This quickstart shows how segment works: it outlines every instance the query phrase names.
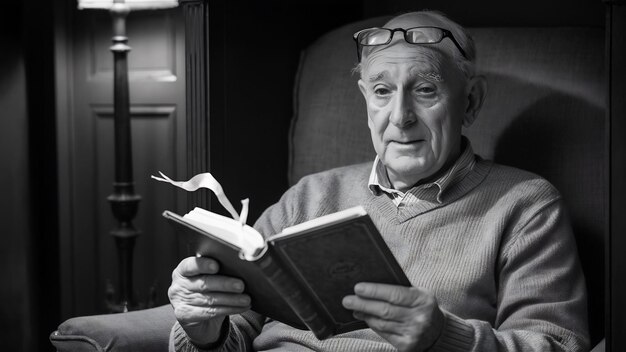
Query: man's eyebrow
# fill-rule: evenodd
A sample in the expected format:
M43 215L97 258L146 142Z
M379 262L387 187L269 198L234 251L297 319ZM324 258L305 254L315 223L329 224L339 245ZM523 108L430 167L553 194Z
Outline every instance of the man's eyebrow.
M428 80L437 82L441 82L443 81L443 77L440 73L437 67L433 67L431 66L426 69L420 68L415 67L411 69L411 74L413 74Z
M378 81L382 79L386 76L386 71L382 71L380 72L369 76L368 81L371 83Z
M442 82L443 80L443 78L439 73L432 71L430 72L418 72L417 75L427 80L438 82Z

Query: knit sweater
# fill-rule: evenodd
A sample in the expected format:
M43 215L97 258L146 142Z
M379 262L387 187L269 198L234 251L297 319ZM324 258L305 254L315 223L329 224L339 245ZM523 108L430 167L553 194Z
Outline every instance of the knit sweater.
M266 210L254 226L262 233L268 235L280 232L283 228L323 215L359 205L365 208L413 285L427 289L434 295L445 316L444 330L429 351L588 351L585 286L574 239L560 195L547 181L533 174L478 159L473 169L459 182L448 188L442 195L441 203L424 201L397 208L387 194L373 194L367 186L371 163L339 168L305 177L283 195L279 202ZM266 351L271 350L304 351L393 351L393 347L371 329L358 330L320 341L311 332L299 330L279 322L269 320L251 311L232 317L214 351ZM170 349L178 351L201 351L190 342L177 322L171 332Z

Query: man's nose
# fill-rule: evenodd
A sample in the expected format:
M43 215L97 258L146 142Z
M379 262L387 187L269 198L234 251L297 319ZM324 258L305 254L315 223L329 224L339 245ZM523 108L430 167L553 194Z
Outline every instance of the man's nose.
M396 126L400 128L405 128L413 124L417 121L417 117L413 107L411 98L407 96L408 93L403 92L399 92L395 97L393 104L394 104L390 117L390 122Z

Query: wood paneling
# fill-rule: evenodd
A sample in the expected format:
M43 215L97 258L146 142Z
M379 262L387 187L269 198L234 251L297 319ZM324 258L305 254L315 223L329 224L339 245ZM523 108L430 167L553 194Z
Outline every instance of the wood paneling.
M213 170L210 168L209 131L210 118L209 113L209 58L207 54L209 50L208 27L208 5L200 1L184 3L186 49L186 83L187 129L187 172L189 176ZM195 192L189 196L189 208L197 206L207 209L213 209L209 204L209 198L207 192ZM216 98L212 105L215 109L221 104Z

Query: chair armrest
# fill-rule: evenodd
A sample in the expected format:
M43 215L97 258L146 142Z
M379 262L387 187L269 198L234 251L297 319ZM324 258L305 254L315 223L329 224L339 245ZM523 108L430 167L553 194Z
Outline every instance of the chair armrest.
M147 351L151 352L168 351L169 337L170 331L176 320L171 305L165 305L160 307L125 313L99 315L78 317L69 319L61 324L49 337L58 352L74 352L91 351L106 352ZM605 346L604 338L591 352L605 352Z
M61 324L50 336L50 340L59 352L74 351L167 351L170 331L176 320L171 305L165 305L159 307L125 313L99 315L78 317L69 319Z

